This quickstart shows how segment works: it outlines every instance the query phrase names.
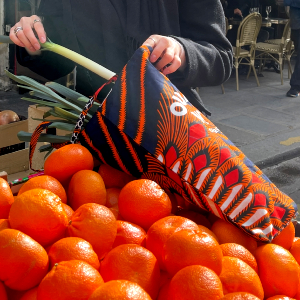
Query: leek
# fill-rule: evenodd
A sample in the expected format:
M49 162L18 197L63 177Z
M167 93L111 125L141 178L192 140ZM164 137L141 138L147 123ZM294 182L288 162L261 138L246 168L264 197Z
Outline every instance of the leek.
M67 58L82 66L100 76L107 80L111 79L111 78L116 74L102 66L87 58L71 50L59 45L52 42L48 39L49 40L44 43L40 43L42 50L48 50L58 54Z

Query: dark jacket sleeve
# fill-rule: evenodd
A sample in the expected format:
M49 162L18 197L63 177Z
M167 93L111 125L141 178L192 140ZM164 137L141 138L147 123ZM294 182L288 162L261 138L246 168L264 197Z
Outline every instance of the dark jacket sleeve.
M181 37L173 37L182 43L186 53L187 63L187 67L183 73L177 72L170 76L171 80L179 87L196 87L220 85L230 77L233 63L232 51L232 47L225 35L225 19L223 10L219 0L185 0L179 2L180 21L181 31Z
M73 62L55 53L48 51L43 51L41 55L29 55L25 49L21 47L17 47L16 55L19 63L23 66L28 68L34 72L40 75L49 80L55 80L68 74L73 70L75 66ZM63 45L60 35L58 34L64 28L63 21L62 9L60 0L42 0L39 8L38 15L42 18L44 27L48 37L56 44Z

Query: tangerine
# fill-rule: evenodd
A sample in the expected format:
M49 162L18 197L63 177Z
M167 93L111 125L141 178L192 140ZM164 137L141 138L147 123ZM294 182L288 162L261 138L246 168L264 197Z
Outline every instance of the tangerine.
M158 300L166 300L168 298L169 288L171 280L172 279L168 279L161 287L159 291L159 293L157 299Z
M123 220L123 218L120 213L119 210L118 204L115 205L109 208L110 210L114 215L117 221L118 220Z
M37 300L37 292L38 288L36 287L34 288L29 290L25 292L23 296L19 299L22 300Z
M105 206L93 203L89 203L83 205L76 210L73 215L69 224L68 229L69 236L74 237L79 237L89 242L98 256L100 261L105 255L111 249L117 234L117 225L116 220L112 212Z
M145 179L138 179L130 182L123 187L120 193L118 205L121 216L127 221L138 225L142 227L146 230L155 222L164 217L170 215L172 209L172 205L170 200L168 196L164 190L155 182L151 180Z
M102 178L97 172L90 170L82 170L75 173L72 177L69 184L68 189L68 202L71 207L74 210L78 209L81 205L88 203L96 203L101 205L105 205L106 201L106 191L104 183Z
M266 298L281 294L285 295L289 297L293 297L297 292L297 288L299 284L299 266L297 262L290 252L284 248L278 245L274 244L266 244L258 247L255 253L255 257L258 265L258 274L262 283L265 293Z
M240 229L228 222L221 219L217 219L213 224L211 228L212 232L216 235L220 244L229 243L235 243L243 246L247 249L253 254L257 247L257 243L255 239L249 236Z
M233 293L229 293L224 296L221 300L259 300L259 298L252 294L245 292L237 292Z
M145 230L141 227L132 223L124 221L118 220L117 221L117 234L114 243L112 247L114 248L122 244L135 244L143 246L145 246L146 238L146 234Z
M196 224L201 225L209 229L211 228L211 224L207 218L203 215L197 212L185 209L178 211L177 215L184 217L191 220L195 222Z
M265 299L268 300L295 300L295 298L291 298L284 295L278 295Z
M105 283L95 290L89 299L90 300L106 300L110 299L119 300L151 300L150 296L146 292L143 288L136 283L125 280L112 280Z
M73 260L79 260L84 261L88 263L93 267L98 270L100 267L100 263L97 255L94 251L90 243L81 238L73 237L68 237L59 240L51 246L48 252L50 263L51 268L57 263L62 261Z
M198 225L199 230L202 231L203 231L210 235L218 242L218 238L217 237L211 230L206 227L202 225Z
M49 155L44 164L44 171L45 175L49 175L55 178L65 187L67 186L72 176L77 172L81 170L92 170L94 165L93 157L89 150L83 146L78 144L68 144L56 150Z
M7 181L0 177L0 219L7 219L8 217L11 206L12 205L14 201L14 197L11 190L9 185Z
M105 206L109 208L110 208L118 204L118 198L121 191L121 189L119 188L109 188L107 189L106 190L106 201Z
M164 263L169 274L173 276L180 270L185 267L192 265L201 265L209 268L214 271L218 276L221 272L222 266L222 259L223 257L221 248L216 240L205 232L196 232L189 230L182 230L174 233L166 240L163 250L164 256Z
M252 294L256 296L260 299L264 299L264 292L262 284L258 275L250 266L243 261L235 257L223 256L222 271L219 277L222 283L224 295L229 293L240 292L247 292Z
M168 300L191 300L206 299L215 300L219 299L223 297L222 284L219 278L214 271L206 267L198 265L193 265L184 268L177 272L170 282L168 294Z
M6 291L4 284L0 281L0 299L3 300L8 300L7 294Z
M227 243L220 245L223 255L224 256L235 257L240 259L246 263L256 272L258 271L257 264L255 257L244 247L240 245L233 243Z
M5 285L12 289L17 290L24 291L32 288L39 284L48 271L49 261L48 256L44 248L29 236L17 230L11 229L5 229L0 232L0 280L4 281Z
M43 246L46 246L53 243L64 236L68 223L68 219L59 197L50 191L43 189L33 189L22 193L12 205L9 215L9 221L11 228L19 230L30 236Z
M190 220L179 216L168 216L157 221L151 226L147 232L146 243L146 248L152 252L156 257L158 261L159 265L162 270L167 270L163 260L163 248L166 241L173 233L185 229L190 229L196 231L198 231L199 228L197 224Z
M9 223L8 219L0 219L0 231L4 229L11 228Z
M42 176L37 176L30 179L26 182L23 184L18 193L18 197L20 195L26 191L37 188L49 190L50 191L57 195L63 203L67 203L67 197L66 192L64 188L60 182L58 180L51 176L45 175L40 175Z
M83 261L77 260L61 261L53 266L50 272L45 276L38 287L37 300L51 300L55 299L60 300L76 300L89 299L93 292L104 283L102 278L98 271L89 264Z
M295 227L293 223L294 222L290 222L272 241L273 244L276 244L288 250L290 249L293 243L293 241L295 237Z
M105 282L113 280L118 280L122 279L134 282L138 284L150 295L152 299L156 299L159 289L160 273L159 266L156 258L150 251L141 246L133 244L124 244L112 249L105 257L101 263L100 272Z
M135 179L133 176L124 172L114 168L106 164L102 164L99 168L98 172L101 176L102 177L105 184L106 189L113 188L118 188L122 189L126 184Z
M74 212L74 210L68 205L64 203L62 203L63 209L64 209L69 221L70 221Z

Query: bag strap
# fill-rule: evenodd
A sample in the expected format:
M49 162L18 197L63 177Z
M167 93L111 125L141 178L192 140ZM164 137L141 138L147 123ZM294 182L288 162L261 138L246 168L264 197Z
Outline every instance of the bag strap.
M85 118L88 112L93 105L94 101L100 102L97 99L99 93L103 88L105 86L117 80L117 75L115 75L101 86L95 93L93 97L91 97L80 114L75 126L71 139L72 140L62 143L51 143L51 146L56 149L58 149L68 144L73 144L77 142L79 134L80 134L84 121ZM30 169L34 171L39 172L43 170L36 170L32 168L32 161L33 155L37 145L38 140L41 134L44 130L48 131L48 128L53 122L48 121L44 121L37 126L32 135L31 138L29 150L29 157Z

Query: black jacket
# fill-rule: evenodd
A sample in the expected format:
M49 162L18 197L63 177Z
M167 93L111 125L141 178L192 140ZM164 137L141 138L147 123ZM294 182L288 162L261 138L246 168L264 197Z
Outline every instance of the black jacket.
M229 78L232 67L232 48L225 35L224 14L219 0L98 0L42 0L39 9L39 15L43 17L43 23L48 36L52 41L71 49L93 60L114 72L119 73L134 52L146 39L150 34L170 35L177 39L183 46L186 52L187 62L187 67L183 73L178 71L169 75L170 80L176 85L192 104L202 111L207 112L201 104L201 100L191 88L216 85L220 85ZM74 64L69 60L50 52L45 52L40 56L29 56L25 50L20 48L17 55L18 62L51 81L68 74L74 68ZM87 96L92 95L105 80L81 67L78 67L77 80L77 91Z

